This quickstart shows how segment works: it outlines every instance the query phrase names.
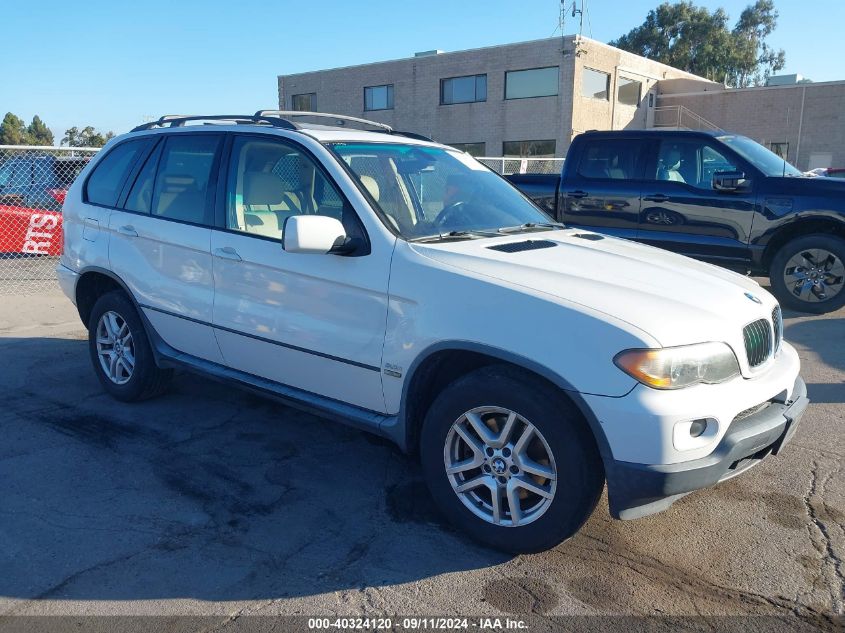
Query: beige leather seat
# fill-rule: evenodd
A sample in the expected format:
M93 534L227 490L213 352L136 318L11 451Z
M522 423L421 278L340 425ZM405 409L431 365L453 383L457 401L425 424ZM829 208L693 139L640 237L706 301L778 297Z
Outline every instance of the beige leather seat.
M375 201L378 202L379 200L380 192L378 184L376 180L370 176L364 175L359 178L361 182Z
M183 175L165 175L163 179L162 187L155 202L153 214L188 222L202 223L205 217L205 195L198 189L196 180L193 176Z
M246 232L280 239L285 220L289 217L301 213L299 197L294 193L285 189L283 181L277 176L269 172L245 172L243 176L244 189L243 202L243 210L244 228Z

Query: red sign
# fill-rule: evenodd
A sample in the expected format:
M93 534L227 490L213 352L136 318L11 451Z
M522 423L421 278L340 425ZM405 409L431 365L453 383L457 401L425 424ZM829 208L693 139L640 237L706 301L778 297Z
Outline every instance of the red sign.
M61 254L62 248L62 217L60 212L42 210L13 206L0 205L0 253L18 253L55 256Z

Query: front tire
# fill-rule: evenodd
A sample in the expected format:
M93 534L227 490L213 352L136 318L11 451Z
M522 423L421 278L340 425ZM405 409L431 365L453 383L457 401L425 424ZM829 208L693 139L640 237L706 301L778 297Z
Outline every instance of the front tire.
M773 292L783 306L799 311L820 314L836 310L845 305L845 240L837 236L821 234L812 234L794 239L785 245L777 252L770 265L770 281Z
M420 442L421 461L427 484L436 503L450 521L476 539L497 549L515 553L537 552L551 548L575 534L592 513L599 499L604 483L602 463L592 433L580 413L560 391L510 366L496 365L476 370L456 380L435 399L424 420Z
M139 401L151 398L163 392L173 376L172 370L164 370L157 366L141 319L129 298L122 291L114 291L105 294L97 300L92 310L88 323L90 355L95 372L102 386L112 397L125 402Z

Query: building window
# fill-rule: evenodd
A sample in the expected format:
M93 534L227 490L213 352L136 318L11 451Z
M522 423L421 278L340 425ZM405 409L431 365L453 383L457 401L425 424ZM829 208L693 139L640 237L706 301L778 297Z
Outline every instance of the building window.
M557 95L559 87L559 67L554 67L515 71L509 71L505 73L505 99L516 99Z
M617 99L620 104L638 106L640 102L641 92L641 82L619 75L617 83Z
M440 103L443 105L486 101L487 97L487 77L485 73L482 75L476 75L443 79L441 81L441 88Z
M586 97L604 100L609 100L610 74L584 67L582 71L582 95Z
M394 87L392 83L387 85L373 86L364 88L364 109L367 111L393 109L394 105Z
M788 160L789 142L772 142L770 145L770 150L784 160Z
M542 157L551 158L555 156L556 140L529 140L527 141L507 141L503 143L503 156L508 157L520 157L524 158L531 157Z
M297 111L307 111L316 112L316 93L306 93L304 94L300 94L292 95L291 104L292 110Z
M450 143L451 147L469 154L474 157L480 157L485 156L486 146L484 142L479 142L477 143Z

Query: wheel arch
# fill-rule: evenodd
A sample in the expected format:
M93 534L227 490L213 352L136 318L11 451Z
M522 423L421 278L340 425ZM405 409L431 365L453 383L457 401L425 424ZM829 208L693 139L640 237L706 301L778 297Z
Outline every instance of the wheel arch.
M422 421L429 406L441 389L459 377L482 367L495 364L505 364L516 368L536 378L557 389L579 410L589 426L605 465L612 455L606 436L598 420L582 396L569 381L548 368L528 358L499 348L466 341L445 341L430 346L417 356L409 369L402 393L399 418L404 422L404 450L413 453L417 452Z
M774 258L778 251L791 240L815 233L833 235L845 239L845 221L825 216L800 216L777 229L769 239L764 249L762 257L762 263L767 274Z
M120 290L124 292L133 304L138 312L143 317L135 298L123 280L111 271L97 267L89 267L80 271L80 276L76 283L75 296L77 309L83 324L87 327L91 312L98 298L104 294L114 290Z

